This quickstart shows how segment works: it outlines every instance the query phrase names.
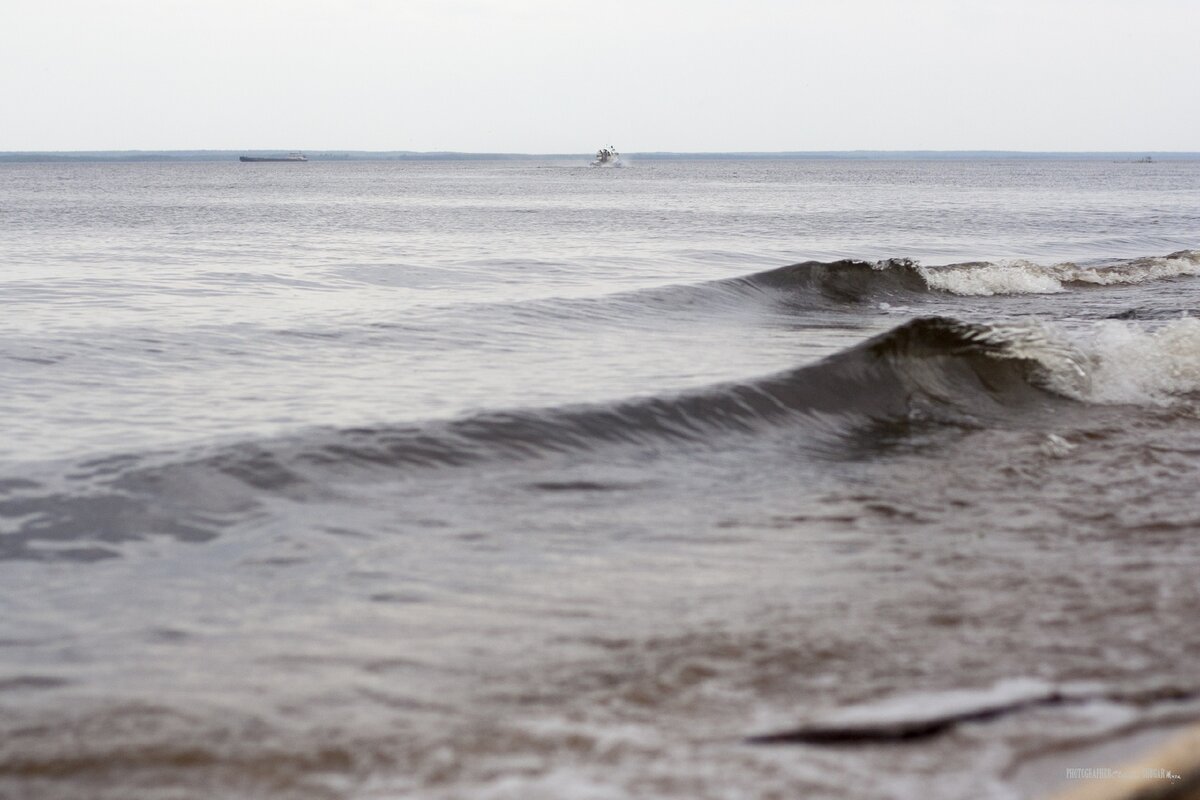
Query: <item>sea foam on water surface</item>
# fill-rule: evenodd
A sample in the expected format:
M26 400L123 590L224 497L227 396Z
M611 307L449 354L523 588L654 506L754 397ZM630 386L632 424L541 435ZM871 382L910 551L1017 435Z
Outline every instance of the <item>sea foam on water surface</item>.
M1099 267L1082 267L1070 262L1051 265L1042 265L1023 260L950 265L942 267L916 266L916 270L931 288L962 296L983 296L1029 294L1050 294L1065 291L1068 284L1088 284L1100 286L1141 283L1168 278L1200 275L1200 251L1184 250L1166 256L1139 258Z
M963 296L986 296L1016 294L1046 294L1064 291L1063 285L1052 273L1051 269L1026 261L1013 262L960 265L944 267L930 267L918 266L917 271L931 288Z
M994 326L981 338L1004 342L1006 355L1035 359L1045 369L1045 388L1087 403L1170 406L1200 391L1200 318L1185 316L1151 329L1135 321L1105 320L1094 323L1083 330L1064 330L1055 326L1028 325Z
M1200 318L1184 317L1154 330L1145 329L1132 322L1106 321L1097 324L1081 344L1090 357L1091 386L1086 401L1113 404L1170 405L1182 396L1200 391Z

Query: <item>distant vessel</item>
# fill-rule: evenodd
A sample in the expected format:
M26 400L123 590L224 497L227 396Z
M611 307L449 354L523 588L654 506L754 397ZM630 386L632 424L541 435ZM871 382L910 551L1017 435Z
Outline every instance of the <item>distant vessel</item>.
M1146 156L1137 160L1133 163L1155 163L1151 156Z
M270 156L266 157L248 156L240 156L240 162L305 162L308 160L306 156L299 152L293 152L285 156Z
M609 147L598 150L595 159L590 165L593 167L607 166L618 167L622 166L619 153L616 151L614 146L610 145Z

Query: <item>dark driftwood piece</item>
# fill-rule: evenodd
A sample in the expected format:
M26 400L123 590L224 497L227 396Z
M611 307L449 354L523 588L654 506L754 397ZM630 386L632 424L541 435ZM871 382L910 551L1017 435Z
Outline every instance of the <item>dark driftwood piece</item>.
M1035 707L1074 705L1097 701L1105 701L1138 704L1194 699L1198 692L1172 689L1128 693L1102 692L1070 694L1051 689L1044 694L965 710L903 720L887 720L878 722L814 724L793 729L747 737L744 741L749 744L795 744L840 745L898 743L924 739L942 734L961 723L989 721Z

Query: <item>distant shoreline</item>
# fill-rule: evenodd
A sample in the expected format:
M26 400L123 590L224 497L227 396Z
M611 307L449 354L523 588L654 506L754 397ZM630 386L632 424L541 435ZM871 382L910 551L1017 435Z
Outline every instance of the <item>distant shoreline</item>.
M1085 152L1041 151L915 151L855 150L847 151L716 152L635 152L624 154L631 161L801 160L1068 160L1132 161L1147 158L1157 161L1200 160L1200 152L1138 151L1091 151ZM0 163L155 162L203 162L236 161L241 155L260 156L291 152L295 147L276 150L138 150L116 151L0 151ZM303 150L310 161L522 161L591 159L592 153L553 154L328 150Z

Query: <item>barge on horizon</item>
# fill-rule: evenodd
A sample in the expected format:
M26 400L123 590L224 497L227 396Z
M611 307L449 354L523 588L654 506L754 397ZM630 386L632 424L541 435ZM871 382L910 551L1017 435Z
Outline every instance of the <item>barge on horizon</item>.
M306 156L299 152L292 152L285 156L240 156L239 160L244 163L249 162L305 162L308 160Z

